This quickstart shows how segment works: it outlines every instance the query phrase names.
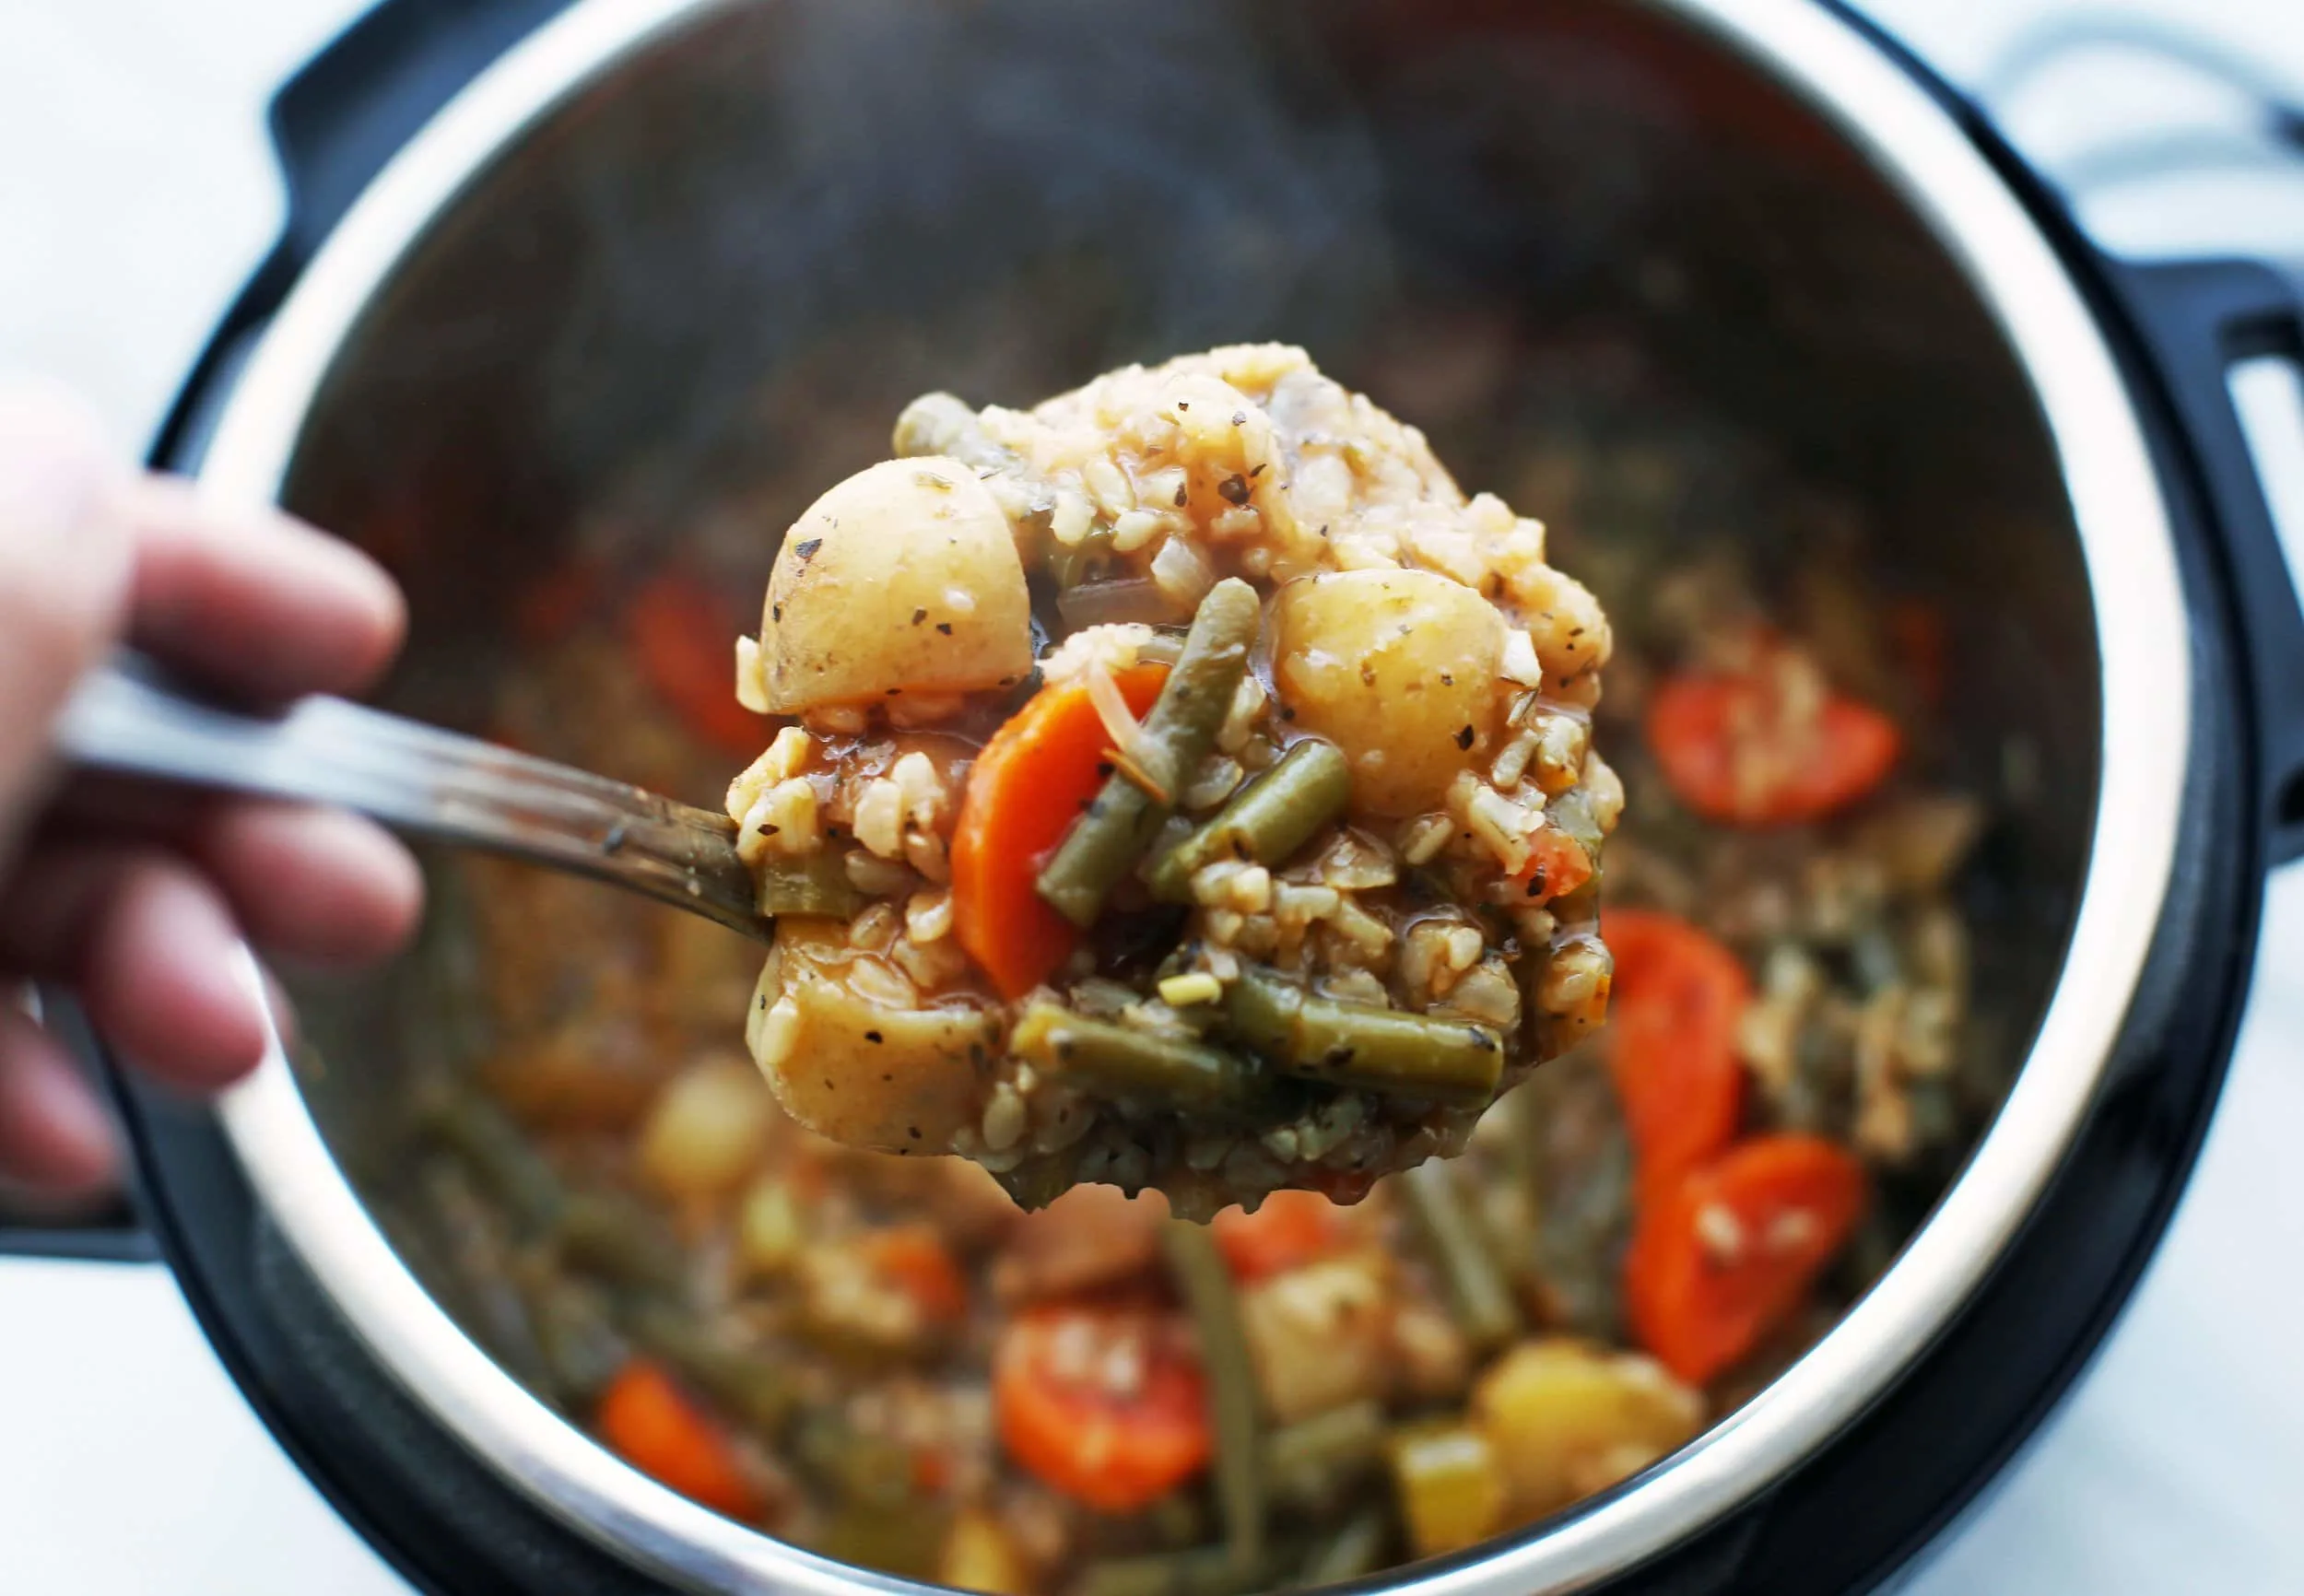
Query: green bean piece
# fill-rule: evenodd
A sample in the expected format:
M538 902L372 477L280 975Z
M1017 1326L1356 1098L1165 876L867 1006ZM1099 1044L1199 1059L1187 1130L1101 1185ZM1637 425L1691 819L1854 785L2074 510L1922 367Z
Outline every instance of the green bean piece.
M833 1559L923 1581L935 1580L949 1522L949 1510L924 1501L898 1506L872 1503L849 1503L836 1511L812 1539L810 1549Z
M538 1347L554 1390L570 1411L587 1412L600 1392L628 1359L630 1351L598 1294L581 1283L560 1276L547 1260L533 1259L517 1272Z
M1201 1111L1241 1107L1253 1097L1257 1083L1252 1066L1234 1055L1193 1039L1077 1015L1054 1003L1030 1003L1011 1032L1008 1050L1051 1074L1070 1078L1099 1096L1143 1099L1178 1109Z
M759 867L758 902L760 911L767 916L825 916L851 918L861 910L865 900L847 876L842 856L837 850L826 847L801 856L768 855Z
M434 1158L419 1170L417 1187L429 1229L436 1238L465 1309L464 1328L521 1381L534 1389L549 1390L548 1372L527 1306L511 1282L513 1250L502 1210L488 1200L474 1174L458 1162Z
M1195 1324L1207 1386L1207 1402L1215 1443L1213 1465L1216 1498L1233 1565L1241 1571L1260 1567L1264 1558L1265 1502L1260 1412L1262 1398L1247 1344L1239 1301L1228 1267L1205 1226L1170 1219L1164 1227L1162 1240L1169 1264Z
M782 1363L720 1344L680 1309L664 1303L645 1303L631 1311L629 1322L634 1339L668 1364L737 1419L765 1435L773 1435L792 1414L798 1393L791 1374Z
M1243 1569L1232 1560L1229 1546L1209 1546L1180 1552L1107 1559L1088 1565L1072 1588L1076 1596L1243 1596L1265 1584L1265 1568Z
M1501 1075L1503 1054L1500 1035L1487 1027L1313 996L1270 970L1248 969L1228 988L1226 1023L1232 1032L1284 1071L1302 1078L1399 1097L1475 1107L1493 1098Z
M795 1426L789 1450L793 1462L815 1482L845 1503L884 1508L901 1508L914 1499L911 1453L903 1444L888 1437L859 1432L838 1407L819 1407L807 1412Z
M1084 928L1093 924L1109 895L1136 864L1173 809L1173 796L1207 755L1228 713L1259 628L1261 605L1251 586L1235 578L1220 582L1203 599L1185 639L1182 652L1143 723L1140 745L1146 774L1166 791L1167 800L1155 798L1123 773L1114 773L1064 838L1037 880L1037 890L1064 918Z
M1522 1331L1522 1318L1505 1271L1490 1247L1475 1215L1464 1203L1448 1164L1429 1160L1403 1173L1399 1180L1418 1234L1440 1279L1451 1312L1470 1343L1481 1351L1492 1350L1513 1339Z
M1275 1501L1293 1508L1314 1509L1332 1505L1350 1485L1381 1461L1387 1436L1385 1413L1381 1403L1367 1399L1333 1408L1270 1432L1264 1449L1265 1492Z
M1383 1567L1392 1528L1387 1513L1372 1507L1347 1520L1325 1543L1317 1548L1304 1565L1295 1583L1296 1589L1311 1590L1368 1575Z
M423 1125L449 1147L522 1228L531 1233L547 1231L557 1222L566 1197L560 1179L523 1128L498 1106L472 1093L452 1090L432 1100L421 1112Z
M555 1232L560 1258L575 1268L642 1291L676 1295L682 1287L681 1251L676 1239L643 1208L630 1200L600 1192L576 1192L565 1200Z
M1276 866L1345 810L1351 788L1348 762L1334 744L1309 737L1294 744L1277 764L1233 796L1216 816L1157 862L1147 878L1155 898L1172 902L1190 901L1192 874L1209 864L1230 858Z

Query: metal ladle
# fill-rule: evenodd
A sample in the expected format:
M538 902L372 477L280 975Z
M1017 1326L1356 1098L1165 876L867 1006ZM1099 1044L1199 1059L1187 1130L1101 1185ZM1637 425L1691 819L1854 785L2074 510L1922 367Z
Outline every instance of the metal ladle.
M54 733L57 752L72 767L173 783L340 805L413 836L500 853L608 883L689 910L758 940L769 940L772 923L757 907L755 883L735 848L736 827L727 816L689 806L642 789L337 698L314 695L270 713L235 710L195 695L145 659L124 654L84 681L67 705Z

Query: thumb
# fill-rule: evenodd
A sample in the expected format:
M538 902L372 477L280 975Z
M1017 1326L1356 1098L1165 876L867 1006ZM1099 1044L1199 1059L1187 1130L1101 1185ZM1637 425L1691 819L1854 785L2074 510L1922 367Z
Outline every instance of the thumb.
M101 428L86 407L54 388L18 381L0 383L0 865L10 858L49 778L50 725L79 677L104 654L124 623L133 571L133 542L124 522L109 511L110 490L122 475L104 443Z

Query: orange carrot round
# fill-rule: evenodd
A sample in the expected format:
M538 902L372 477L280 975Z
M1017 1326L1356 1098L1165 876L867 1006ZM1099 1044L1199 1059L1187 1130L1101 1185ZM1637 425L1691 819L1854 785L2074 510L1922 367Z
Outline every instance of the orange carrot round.
M891 1227L867 1236L861 1244L861 1252L874 1272L908 1296L918 1307L923 1320L932 1324L950 1324L965 1317L968 1307L967 1281L950 1250L933 1226L919 1224Z
M1533 903L1567 895L1590 880L1593 873L1593 861L1581 844L1558 827L1547 824L1538 828L1529 839L1530 853L1528 861L1514 878Z
M1284 1188L1270 1194L1252 1215L1236 1207L1218 1212L1210 1225L1212 1237L1234 1275L1244 1283L1260 1280L1313 1262L1341 1249L1350 1233L1344 1210L1317 1191Z
M1017 1000L1056 969L1077 944L1078 931L1038 895L1034 886L1040 864L1110 775L1111 738L1085 685L1076 681L1045 687L998 730L971 767L949 851L955 934L1005 999ZM1144 664L1118 674L1115 680L1132 713L1147 712L1168 674L1166 665Z
M1817 820L1862 798L1885 780L1901 753L1901 736L1892 720L1866 704L1829 691L1820 703L1800 708L1788 703L1766 661L1751 672L1736 675L1681 675L1661 683L1651 698L1645 731L1667 783L1683 802L1707 819L1757 827Z
M723 1429L687 1396L663 1368L647 1358L634 1357L625 1364L603 1392L595 1414L596 1426L608 1446L628 1462L675 1491L728 1517L744 1520L757 1518L764 1507L758 1493L743 1473Z
M1742 1107L1743 1070L1735 1053L1736 1027L1752 993L1744 968L1733 953L1696 926L1670 914L1626 908L1605 912L1601 931L1614 960L1606 1044L1611 1072L1636 1159L1638 1190L1644 1194L1672 1186L1682 1173L1729 1145L1737 1129Z
M1798 1307L1822 1269L1845 1243L1865 1206L1866 1182L1862 1164L1837 1144L1806 1134L1773 1134L1755 1138L1684 1174L1667 1195L1647 1207L1626 1256L1624 1279L1626 1313L1635 1339L1681 1380L1701 1385L1732 1367Z
M993 1362L993 1392L997 1426L1004 1446L1018 1464L1054 1489L1103 1513L1132 1513L1169 1495L1205 1469L1214 1449L1201 1366L1168 1331L1173 1327L1160 1313L1104 1306L1056 1305L1023 1312L1005 1328Z
M771 733L762 717L744 708L735 698L735 643L739 628L729 606L710 587L683 573L669 571L654 576L638 590L623 617L627 638L646 681L691 733L730 757L750 761L766 745Z

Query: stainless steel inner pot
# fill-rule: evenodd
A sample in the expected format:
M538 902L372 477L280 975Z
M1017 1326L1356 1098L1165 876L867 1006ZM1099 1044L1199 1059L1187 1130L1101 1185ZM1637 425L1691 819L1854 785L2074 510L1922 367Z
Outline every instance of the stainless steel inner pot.
M275 499L380 549L410 585L414 636L394 696L417 713L471 724L519 653L503 621L511 594L582 522L617 523L622 557L644 566L679 525L724 572L765 571L796 479L826 484L879 456L886 431L828 420L815 401L884 418L927 387L1023 403L1121 362L1237 339L1298 340L1348 384L1431 328L1475 317L1530 359L1564 332L1626 339L1694 405L1756 426L1862 505L1873 557L1953 601L1955 762L1992 774L2020 747L2030 770L1993 902L1978 910L1982 995L2024 1065L1988 1134L1887 1276L1796 1367L1672 1460L1551 1522L1395 1580L1430 1593L1569 1590L1639 1563L1759 1494L1894 1382L1992 1267L2069 1143L2115 1049L2169 884L2190 726L2187 619L2161 499L2122 381L2084 303L2027 214L1957 126L1904 72L1840 19L1801 0L1653 0L1650 5L1002 0L581 0L463 92L393 163L334 233L259 346L222 412L202 474L218 494ZM701 1590L907 1589L794 1550L711 1515L634 1473L527 1395L441 1312L374 1225L345 1168L388 1153L395 1097L427 1000L398 977L313 1007L327 1072L300 1081L278 1055L222 1106L227 1133L262 1203L349 1324L430 1414L523 1492L635 1566ZM1515 441L1473 426L1434 440L1470 487ZM1576 378L1605 398L1606 362ZM1415 420L1416 394L1379 393Z

